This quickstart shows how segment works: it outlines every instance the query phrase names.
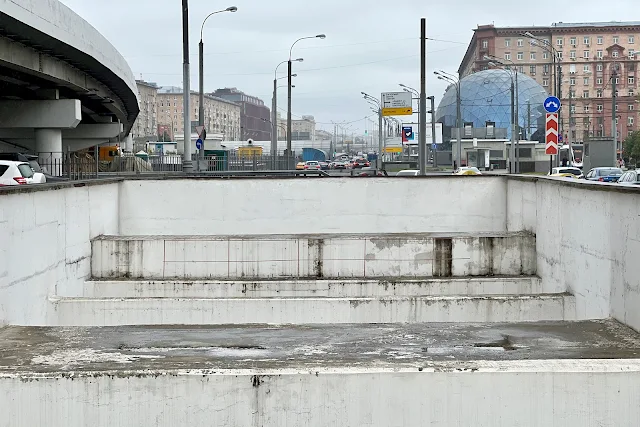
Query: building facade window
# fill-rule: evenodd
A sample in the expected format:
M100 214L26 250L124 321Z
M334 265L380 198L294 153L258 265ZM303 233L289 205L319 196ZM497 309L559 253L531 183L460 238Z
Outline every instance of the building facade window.
M548 64L544 64L543 67L543 72L546 74L548 74L550 68Z
M633 97L634 95L634 91L633 89L629 89L628 91L628 95L629 97Z
M518 52L517 55L517 60L523 60L524 56L524 53L522 52Z
M603 78L600 78L600 77L596 79L596 84L598 85L602 85L603 83Z
M590 37L588 36L584 36L583 41L585 45L589 46L590 44Z
M536 75L536 67L535 65L531 65L530 68L530 75Z
M570 112L572 113L576 113L576 108L575 104L572 104L570 107Z
M598 98L602 98L603 96L603 92L600 88L598 91L597 89L596 96Z
M629 85L633 85L635 81L634 77L633 76L629 76L628 79L628 83Z
M489 48L488 47L488 40L482 40L482 47L485 49Z
M548 87L549 85L549 79L543 79L542 82L542 86L544 87Z
M570 80L570 84L571 86L575 86L576 82L576 81L575 77L572 77L568 80Z
M589 84L589 77L584 77L583 80L583 84L586 86L590 85Z
M583 90L583 92L582 97L585 98L589 98L589 91L587 90Z
M544 53L543 51L543 59L549 59L549 52L545 51Z
M583 53L583 58L585 59L589 59L590 57L590 52L589 50L585 50Z
M562 47L564 44L564 40L563 38L560 38L556 39L556 42L557 46Z
M628 109L629 111L633 111L634 109L634 104L628 104Z
M597 64L596 68L598 72L602 72L603 70L603 65L601 64Z
M530 59L534 61L536 60L536 54L535 52L531 52L530 55Z
M628 117L628 125L632 126L634 123L634 118L632 117Z
M570 40L570 45L574 47L578 46L577 45L577 38L575 37L571 37Z
M509 39L505 39L505 47L510 47L511 44L511 40Z
M618 50L613 50L612 52L612 56L615 58L618 58L619 57L619 53Z
M602 59L604 55L604 54L603 50L598 50L596 55L598 59Z
M575 50L571 50L569 55L570 59L576 59L576 52Z
M523 45L523 39L518 39L517 41L517 45L518 47L522 47Z
M630 44L634 44L635 42L635 37L634 35L630 35L628 38L628 43Z
M597 110L598 112L602 112L603 110L603 104L597 104Z
M597 36L597 43L598 45L602 45L603 43L603 36Z
M504 55L504 59L507 60L511 60L511 54L507 52Z
M590 108L589 105L584 105L583 110L584 113L589 113Z
M619 38L618 36L614 36L613 39L613 44L618 44L619 42Z
M591 66L589 64L585 64L583 67L583 72L586 73L590 73L591 71Z

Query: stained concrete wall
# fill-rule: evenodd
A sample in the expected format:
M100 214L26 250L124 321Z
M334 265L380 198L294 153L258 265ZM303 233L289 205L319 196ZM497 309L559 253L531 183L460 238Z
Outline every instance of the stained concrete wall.
M510 178L508 182L508 220L507 225L509 230L527 230L536 234L537 267L545 292L557 292L568 291L576 295L577 318L600 318L612 316L640 331L640 216L640 188L622 188L613 184L590 183L586 182L574 183L546 178L540 179L526 179Z
M417 180L397 179L330 179L314 178L291 180L286 179L224 180L191 180L127 181L122 184L120 211L121 231L122 235L195 235L349 233L446 232L501 232L506 230L506 180L487 176L460 179L438 178Z
M0 194L0 324L47 324L47 313L51 308L47 299L62 289L66 292L81 292L85 281L90 277L91 239L99 235L117 233L118 203L118 184L72 187L52 191L41 191L13 194Z
M292 426L396 427L413 426L447 427L455 426L495 427L532 426L559 427L615 427L636 425L640 417L639 372L632 362L608 361L548 361L461 363L446 367L387 370L371 368L361 369L309 370L240 371L217 374L205 371L131 372L126 376L90 373L26 375L6 374L0 377L0 425L10 427L85 427L88 419L94 427L161 426L252 426L269 427Z
M98 278L188 279L234 279L309 278L432 277L507 275L514 276L536 274L535 237L529 233L479 234L454 233L436 234L412 234L347 235L343 234L319 235L226 236L178 237L130 237L104 236L93 241L92 276Z

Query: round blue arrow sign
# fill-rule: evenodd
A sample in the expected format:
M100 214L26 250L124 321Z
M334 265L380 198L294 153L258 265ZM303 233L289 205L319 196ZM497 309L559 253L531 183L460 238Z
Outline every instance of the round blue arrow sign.
M555 113L559 111L561 107L561 103L560 99L554 96L549 96L544 102L544 106L545 110L549 113Z
M203 142L202 139L197 139L196 144L196 148L199 150L201 150L203 146Z

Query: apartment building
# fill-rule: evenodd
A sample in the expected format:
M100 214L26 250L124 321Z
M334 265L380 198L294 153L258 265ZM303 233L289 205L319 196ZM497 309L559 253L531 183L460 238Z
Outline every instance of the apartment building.
M245 141L251 139L257 141L269 141L271 138L271 123L270 110L261 99L243 92L235 88L225 88L216 90L212 95L216 97L230 101L240 105L241 111L240 119L241 121L241 139Z
M292 141L316 141L316 124L314 116L308 115L304 115L299 119L292 119ZM278 139L282 140L286 139L287 119L286 118L282 118L278 112Z
M221 140L234 141L239 140L241 136L240 123L241 107L237 104L205 93L204 100L204 111L205 115L204 122L208 134ZM163 87L158 90L157 100L158 124L173 129L173 135L184 135L184 113L183 92L182 88L174 87ZM192 132L199 119L199 94L193 91L190 96L190 117L192 124Z
M159 87L154 83L146 82L142 80L136 80L136 83L139 96L139 105L140 111L131 131L131 135L136 142L142 141L153 140L157 137L157 111L156 104Z
M554 83L557 79L557 69L554 65L554 52L560 60L561 74L561 96L563 103L561 114L562 132L567 141L579 143L591 136L613 136L613 103L614 85L617 96L616 115L617 122L616 127L619 141L626 138L628 134L639 129L640 114L638 100L638 57L640 53L640 22L603 22L599 23L555 23L547 27L538 26L528 27L496 27L492 25L483 25L474 30L474 34L458 71L462 77L477 71L487 69L493 65L485 56L495 57L502 62L533 78L551 94L555 94Z

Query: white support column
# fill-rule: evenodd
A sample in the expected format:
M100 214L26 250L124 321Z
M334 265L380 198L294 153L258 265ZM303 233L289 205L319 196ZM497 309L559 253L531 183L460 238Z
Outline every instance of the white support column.
M62 176L63 171L62 164L63 155L62 142L62 129L35 129L35 140L36 150L39 156L39 162L44 171L54 176Z

